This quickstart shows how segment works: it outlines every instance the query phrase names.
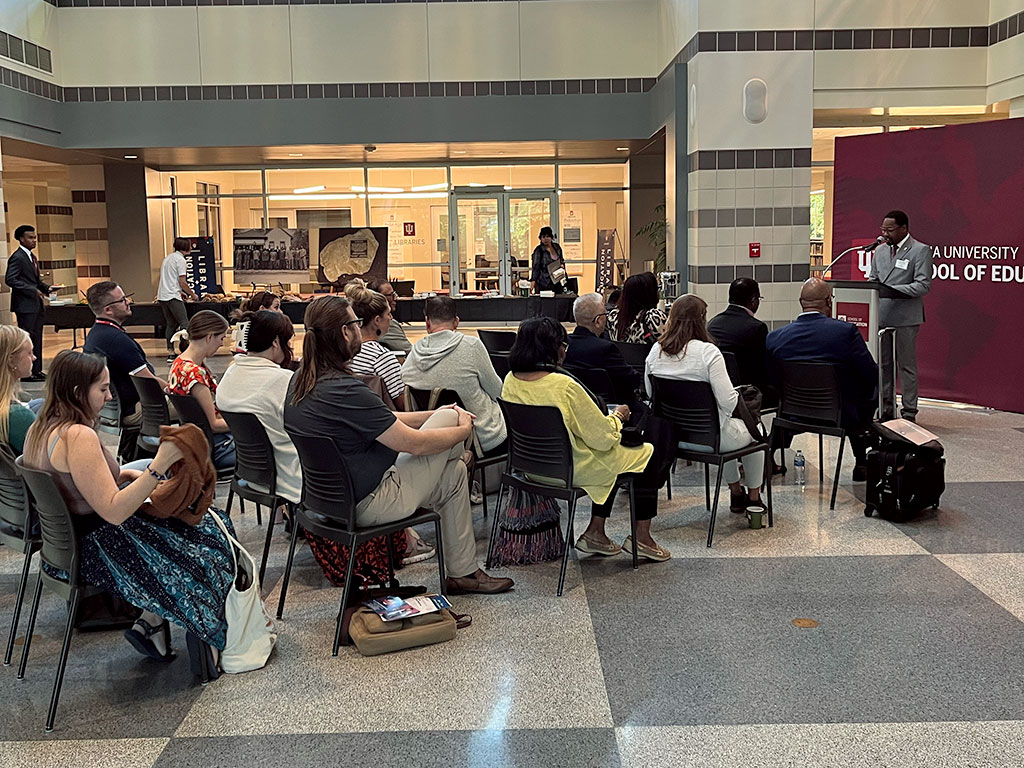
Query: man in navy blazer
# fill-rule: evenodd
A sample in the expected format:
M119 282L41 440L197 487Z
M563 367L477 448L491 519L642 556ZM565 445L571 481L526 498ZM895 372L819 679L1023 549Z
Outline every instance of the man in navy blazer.
M633 408L636 403L636 392L642 383L642 374L629 366L614 343L602 336L607 325L607 312L602 295L590 292L575 299L573 310L577 326L568 337L568 347L563 364L567 368L604 370L608 375L614 390L615 404L625 404Z
M803 311L794 322L769 334L766 343L769 375L781 392L780 363L787 361L828 362L836 366L842 397L842 426L847 431L856 460L853 476L854 481L866 480L866 433L875 410L877 394L878 369L859 331L854 325L832 318L832 289L827 283L819 278L811 278L804 283L800 295L800 303Z
M36 359L33 364L31 376L23 381L42 381L46 378L42 372L43 297L50 291L50 286L41 281L38 263L32 252L38 242L34 226L22 225L15 230L15 237L21 245L9 258L4 282L12 289L11 300L11 309L16 315L18 326L30 334Z

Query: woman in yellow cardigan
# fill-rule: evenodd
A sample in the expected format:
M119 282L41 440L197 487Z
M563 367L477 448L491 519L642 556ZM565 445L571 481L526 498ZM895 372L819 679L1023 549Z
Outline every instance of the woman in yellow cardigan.
M554 406L559 409L567 429L574 459L574 483L588 493L592 501L592 518L585 532L579 538L575 546L582 552L608 556L633 549L629 536L621 547L610 540L605 531L605 523L614 501L616 477L624 473L643 473L652 457L654 447L647 443L631 448L620 445L621 427L629 417L629 407L620 404L610 415L603 412L585 389L570 376L557 372L568 347L568 338L564 328L553 318L530 318L520 325L516 341L510 352L510 372L504 380L502 398L513 403ZM657 487L646 473L634 479L637 505L637 552L649 560L664 561L671 557L669 551L656 543L650 535L650 522L657 512Z

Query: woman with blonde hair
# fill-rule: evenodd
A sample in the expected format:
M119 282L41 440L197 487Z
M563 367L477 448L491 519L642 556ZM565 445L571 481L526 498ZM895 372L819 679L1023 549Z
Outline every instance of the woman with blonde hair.
M675 300L671 307L665 332L654 345L646 360L644 380L649 394L652 394L650 375L671 379L709 382L718 405L720 428L720 451L725 452L741 449L754 441L743 420L732 416L739 396L728 375L723 356L707 330L707 303L697 295L687 294ZM753 453L741 459L748 488L747 494L742 489L737 463L734 459L723 466L723 477L730 487L731 495L730 510L742 514L749 505L760 504L760 488L764 475L764 453ZM679 447L700 451L711 451L712 447L681 443Z
M389 329L392 317L391 307L385 295L369 289L359 278L346 284L345 293L357 318L361 320L361 347L350 363L351 372L359 375L380 377L384 388L397 410L404 410L404 385L400 365L395 355L381 344L379 339Z
M0 325L0 441L9 445L16 455L22 453L27 431L36 418L32 410L21 402L17 396L20 380L30 376L32 365L36 358L33 352L31 337L25 330L13 325Z

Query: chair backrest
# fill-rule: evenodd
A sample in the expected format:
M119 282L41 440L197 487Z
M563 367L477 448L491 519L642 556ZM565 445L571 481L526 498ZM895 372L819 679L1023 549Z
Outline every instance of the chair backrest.
M439 388L428 390L406 386L406 403L407 409L424 410L432 410L442 406L453 404L464 407L460 397L454 390Z
M276 494L276 479L277 469L273 446L259 418L250 413L221 411L221 415L229 426L234 440L236 454L235 477L249 483L268 488L270 496Z
M168 394L167 398L177 414L180 422L194 424L202 430L206 438L212 454L213 434L212 429L199 401L189 395Z
M332 439L328 437L304 435L290 432L289 435L298 452L303 478L301 505L307 510L340 522L348 530L354 530L356 500L346 462Z
M354 373L353 377L363 382L376 394L380 397L389 410L393 411L397 411L398 407L392 398L385 385L382 377L375 375Z
M779 418L821 426L839 427L842 416L842 399L836 369L833 364L824 362L787 361L780 363L781 387Z
M723 357L729 378L734 386L738 386L742 384L750 384L753 382L744 382L740 380L740 372L738 360L734 352L722 350L721 353Z
M489 353L506 353L510 351L516 340L516 331L508 331L486 330L482 329L477 332L480 340Z
M612 341L619 350L627 364L642 373L644 371L646 359L652 348L645 344Z
M498 399L504 417L508 435L508 470L564 481L566 489L573 487L573 457L568 435L561 413L556 406L525 405Z
M142 412L142 420L140 431L143 436L159 438L160 434L160 426L171 424L170 415L166 397L162 388L156 379L136 376L130 376L132 382L140 397Z
M13 528L22 531L31 526L31 510L29 498L25 483L16 465L16 459L8 446L0 444L0 521Z
M16 464L34 501L34 508L39 520L42 542L41 555L43 562L56 569L65 571L69 577L69 583L71 587L77 586L79 560L79 548L72 522L72 516L51 474L46 471L31 469L24 465L20 456Z
M510 371L510 362L508 353L490 353L489 357L496 374L503 381Z
M115 387L111 386L109 389L111 399L104 404L100 411L99 418L98 429L105 432L120 432L121 426L121 410L119 402L119 398Z
M720 451L720 427L718 407L713 391L709 383L700 381L686 381L653 376L650 377L653 392L652 407L654 414L672 423L676 428L678 441L708 446L716 452Z
M603 399L606 404L617 404L615 388L607 372L603 369L588 368L566 367L567 371L592 393Z

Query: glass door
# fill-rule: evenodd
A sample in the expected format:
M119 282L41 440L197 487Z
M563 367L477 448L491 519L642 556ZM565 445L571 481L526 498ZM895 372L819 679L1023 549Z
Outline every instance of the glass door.
M558 225L551 217L552 206L550 194L528 195L524 193L510 192L506 194L509 219L509 254L508 267L509 275L508 286L504 292L508 295L516 295L520 293L519 284L521 280L529 281L532 269L532 254L539 242L539 230L545 226L551 226L557 233Z

